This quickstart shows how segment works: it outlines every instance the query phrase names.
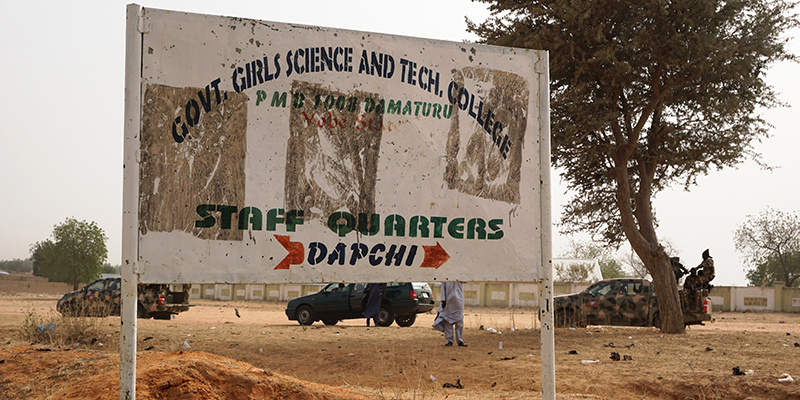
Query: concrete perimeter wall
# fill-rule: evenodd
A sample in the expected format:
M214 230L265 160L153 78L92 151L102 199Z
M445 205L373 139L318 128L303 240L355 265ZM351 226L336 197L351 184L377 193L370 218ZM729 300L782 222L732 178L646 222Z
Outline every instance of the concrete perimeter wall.
M715 286L710 293L714 311L775 311L800 313L800 288L786 288L780 282L774 287L747 287ZM253 285L213 284L193 284L190 297L228 301L285 301L319 291L325 285L319 284L269 284ZM469 282L464 284L465 306L538 308L539 291L536 283ZM554 295L577 293L587 288L589 284L575 283L554 283ZM429 283L433 291L434 299L438 301L440 297L440 283Z
M715 286L710 293L714 311L774 311L800 313L800 288L787 288L779 281L774 287L753 287ZM214 299L224 301L285 301L319 291L325 285L317 284L192 284L191 298ZM538 308L539 291L536 283L469 282L464 284L465 306L471 306ZM62 294L73 290L70 284L50 282L46 278L20 274L0 274L0 293L12 293ZM554 283L554 295L577 293L585 289L589 284L573 283ZM434 299L438 301L440 297L440 283L429 283L433 291ZM173 285L175 290L181 289L181 285Z
M50 282L45 278L26 274L0 274L0 293L9 293L13 294L18 293L53 294L61 294L72 291L72 286L64 283Z

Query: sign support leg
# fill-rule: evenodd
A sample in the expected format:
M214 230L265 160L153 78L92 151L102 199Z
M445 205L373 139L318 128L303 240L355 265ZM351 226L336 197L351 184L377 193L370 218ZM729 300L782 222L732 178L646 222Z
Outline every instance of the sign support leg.
M551 198L550 160L551 152L550 129L549 88L549 52L543 52L534 68L539 75L539 125L541 138L540 147L540 170L541 190L540 194L541 216L541 269L542 273L539 288L540 297L539 302L541 331L542 400L556 400L555 380L554 333L553 298L552 231Z
M142 35L140 27L142 20L142 6L130 3L127 7L126 38L125 100L125 124L124 128L125 142L124 152L122 257L120 351L120 367L119 400L132 400L136 398L136 368L138 281L138 200L139 192L138 187L139 179L138 148L141 123L141 79Z

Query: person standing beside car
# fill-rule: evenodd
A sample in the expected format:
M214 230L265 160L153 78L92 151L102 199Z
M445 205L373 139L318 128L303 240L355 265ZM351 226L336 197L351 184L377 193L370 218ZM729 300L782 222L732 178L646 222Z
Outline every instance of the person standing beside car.
M462 282L443 282L441 287L442 289L440 298L441 302L432 328L444 333L445 338L447 342L444 346L453 346L454 338L458 345L464 347L468 346L463 342L463 313L464 305L463 286Z
M383 294L386 287L386 283L369 283L365 289L365 293L367 293L368 299L363 314L366 319L366 324L369 328L371 317L374 321L374 325L379 327L379 320L380 310Z

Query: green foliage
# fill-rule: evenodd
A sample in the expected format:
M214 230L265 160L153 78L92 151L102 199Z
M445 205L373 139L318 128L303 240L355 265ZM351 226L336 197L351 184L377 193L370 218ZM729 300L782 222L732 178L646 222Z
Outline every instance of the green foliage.
M622 278L627 276L625 271L621 263L615 259L610 259L608 260L598 260L601 272L604 279Z
M627 202L638 212L635 218L644 231L650 224L650 197L676 182L688 187L696 183L697 176L706 174L710 169L736 165L752 154L751 143L767 135L768 124L753 113L756 107L770 107L778 104L774 91L764 80L767 65L795 57L786 53L786 40L779 36L798 22L790 13L793 2L753 0L628 1L594 0L563 1L479 0L489 4L494 16L482 24L469 23L469 29L490 44L549 50L550 59L553 165L566 171L562 174L574 196L561 219L567 232L590 232L613 244L624 240L620 202Z
M559 257L566 258L589 259L597 259L603 279L621 278L627 276L626 272L621 262L615 258L612 248L595 243L586 241L577 241L571 239L566 249L563 249ZM574 281L578 283L583 281Z
M468 20L468 29L490 44L548 50L550 57L552 164L559 169L573 195L561 218L562 233L586 232L616 247L626 238L653 277L659 296L665 332L683 332L679 301L669 259L656 234L657 222L651 199L662 189L678 183L688 189L712 169L734 166L749 158L759 160L751 144L768 136L769 125L755 113L755 109L780 105L772 88L764 80L768 65L796 57L788 52L784 32L798 25L793 1L735 0L626 1L604 0L478 0L489 4L493 16L479 25Z
M67 218L65 222L55 227L52 235L54 240L47 239L31 246L34 274L46 277L52 281L72 284L74 289L78 289L81 282L88 282L97 278L100 274L107 256L106 237L102 229L94 222L78 221L73 218Z
M102 269L102 273L105 274L120 274L121 272L121 267L119 266L113 266L108 263L104 263Z
M771 286L777 281L783 281L788 288L800 285L800 215L796 212L790 214L768 208L756 216L748 216L748 220L734 233L734 241L736 248L744 257L747 264L751 267L747 272L747 277L751 285L760 286L765 284Z
M555 280L562 282L582 282L591 283L590 274L594 264L588 263L572 263L554 262L553 266L555 274Z
M0 271L13 272L31 272L33 264L31 259L22 260L18 259L11 260L4 260L0 261Z

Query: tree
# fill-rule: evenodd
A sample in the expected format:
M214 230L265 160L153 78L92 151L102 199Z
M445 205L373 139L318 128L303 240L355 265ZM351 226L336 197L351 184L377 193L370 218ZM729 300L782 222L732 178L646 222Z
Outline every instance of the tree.
M603 279L621 278L627 275L622 264L614 258L614 253L611 248L587 241L577 241L570 238L567 248L561 252L559 257L566 258L589 259L596 259L600 267Z
M800 215L796 213L786 213L768 208L756 216L748 216L748 220L734 233L734 241L737 251L743 254L745 260L752 268L747 273L747 277L753 285L769 284L773 285L775 281L782 281L789 287L797 286L800 282Z
M625 253L624 263L626 264L633 277L646 279L650 279L651 277L647 269L641 259L637 256L635 252L631 251Z
M548 50L550 55L552 164L563 169L561 175L573 195L561 218L564 233L587 232L617 247L625 238L653 277L661 311L662 333L684 333L677 285L667 256L656 233L657 221L651 200L658 192L671 185L680 183L686 190L711 169L734 166L749 158L759 160L750 143L768 136L768 123L754 114L755 108L781 105L764 78L767 66L777 61L794 59L781 35L798 24L795 16L790 14L796 3L788 1L734 0L621 1L617 0L478 0L490 4L491 17L480 25L468 21L468 29L490 44Z
M31 247L34 274L46 277L52 281L72 284L74 291L78 289L80 283L87 282L97 278L100 274L107 256L106 237L102 229L94 222L78 221L73 218L68 218L62 224L55 226L52 236L53 240L47 239L37 243Z
M30 272L32 269L32 261L29 259L24 260L16 259L11 260L6 260L0 261L0 270L11 272Z
M112 265L108 263L104 263L102 267L102 269L101 273L106 274L120 274L121 270L120 266L112 266Z
M561 282L591 282L590 275L594 264L589 262L559 262L553 261L553 267L555 274L555 280Z

